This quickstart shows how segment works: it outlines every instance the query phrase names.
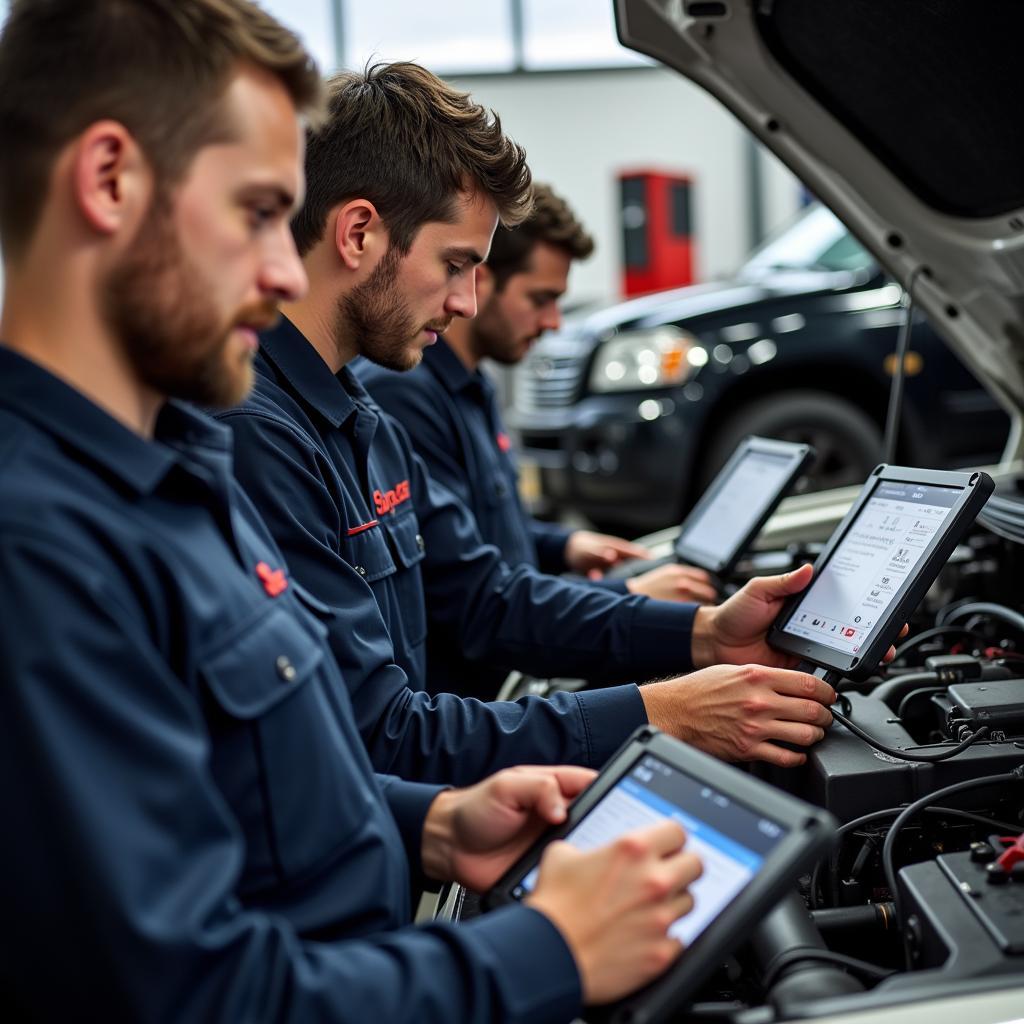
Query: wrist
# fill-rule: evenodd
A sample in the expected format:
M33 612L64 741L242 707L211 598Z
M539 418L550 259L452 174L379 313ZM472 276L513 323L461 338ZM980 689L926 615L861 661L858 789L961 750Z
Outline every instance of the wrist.
M684 742L691 743L697 738L693 726L693 715L689 699L687 680L670 680L666 682L645 684L639 687L639 691L649 723L658 729L671 735Z
M691 635L691 660L695 669L705 668L718 664L720 660L716 651L713 637L714 631L714 618L717 608L701 606L697 610L694 617Z
M429 878L441 881L450 881L453 877L453 869L455 848L454 835L454 821L456 805L458 800L457 790L445 790L439 794L430 805L424 823L422 841L421 858L424 874Z

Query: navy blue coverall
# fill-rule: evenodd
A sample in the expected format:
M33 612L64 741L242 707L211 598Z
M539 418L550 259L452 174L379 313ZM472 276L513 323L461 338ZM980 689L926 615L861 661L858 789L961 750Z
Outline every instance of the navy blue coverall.
M400 426L381 412L347 366L336 377L300 332L287 320L262 336L254 393L241 407L220 415L235 433L236 471L303 584L333 608L343 601L336 579L339 565L350 564L372 588L393 641L395 658L415 688L492 695L509 667L539 674L580 676L609 682L668 675L690 670L690 636L695 607L615 594L590 585L541 574L525 564L509 568L495 548L482 544L471 515L446 489L433 482ZM636 689L611 695L631 728L643 720ZM428 619L430 666L427 672Z
M145 441L40 366L0 346L0 723L0 800L7 828L0 849L0 985L6 1008L16 1019L103 1020L414 1022L567 1021L577 1012L580 995L576 968L559 933L542 915L518 906L461 926L395 929L409 921L411 872L417 872L424 817L437 788L375 775L354 723L348 692L326 640L333 613L295 583L271 536L232 476L229 432L193 410L169 402L158 419L155 441Z
M563 526L538 520L527 514L518 492L518 472L491 381L481 371L470 372L442 336L424 351L422 363L411 371L398 373L359 359L356 373L376 402L404 427L417 453L423 458L432 478L447 487L472 513L483 541L497 547L508 564L528 563L546 573L566 573L565 549L571 530ZM597 584L626 594L624 580L601 580Z

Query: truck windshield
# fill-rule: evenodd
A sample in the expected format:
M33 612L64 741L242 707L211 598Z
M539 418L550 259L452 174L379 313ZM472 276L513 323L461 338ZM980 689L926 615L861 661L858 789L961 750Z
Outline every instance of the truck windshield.
M760 277L767 273L787 270L840 272L847 271L874 270L875 262L871 256L827 208L819 204L814 204L801 213L796 220L768 239L748 260L741 269L739 276L745 278Z

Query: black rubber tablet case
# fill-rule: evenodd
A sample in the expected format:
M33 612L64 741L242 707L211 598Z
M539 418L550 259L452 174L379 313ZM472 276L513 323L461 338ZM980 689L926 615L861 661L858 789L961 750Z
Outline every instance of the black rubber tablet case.
M785 827L787 833L750 882L705 929L662 977L643 989L615 1004L587 1009L583 1017L593 1024L655 1024L667 1020L709 979L725 957L747 940L754 924L796 883L797 878L828 852L834 842L836 823L832 816L646 725L637 730L609 761L596 780L573 802L567 821L541 838L483 899L487 909L515 901L512 891L537 863L548 841L564 837L644 755L654 755L728 797Z
M836 529L815 563L816 579L879 484L888 481L946 487L961 487L963 491L939 530L929 543L921 559L893 599L884 618L877 623L856 655L850 656L822 644L784 632L782 628L799 605L807 590L787 600L769 633L767 642L775 648L795 655L814 666L828 670L826 677L833 682L843 677L859 680L866 679L874 672L910 615L917 607L965 533L973 523L995 487L990 476L981 472L951 472L882 465L873 471L852 507Z
M674 553L681 562L697 566L724 578L731 573L739 559L748 549L783 499L803 473L814 456L815 450L809 445L750 436L743 440L683 522L673 548ZM726 483L734 468L750 451L793 457L793 463L782 486L750 529L725 560L717 561L710 558L698 547L688 545L685 541L687 525L698 517Z

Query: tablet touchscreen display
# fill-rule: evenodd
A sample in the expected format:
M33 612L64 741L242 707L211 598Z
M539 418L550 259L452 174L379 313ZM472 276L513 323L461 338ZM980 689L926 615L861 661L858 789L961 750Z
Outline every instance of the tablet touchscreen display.
M673 818L687 831L686 849L699 854L704 868L702 877L689 889L695 904L692 911L675 922L669 933L689 946L757 873L766 858L788 833L784 827L651 755L644 755L564 838L582 850L604 846L626 832ZM518 899L534 888L539 870L535 868L511 892Z
M696 510L691 522L686 523L676 543L700 550L712 561L725 562L730 558L738 545L743 543L766 510L785 486L794 468L794 456L780 453L750 450L733 468L726 481L716 488L705 506Z
M885 614L964 491L960 488L893 481L880 481L781 631L810 640L846 655L856 656L877 623L885 620Z

